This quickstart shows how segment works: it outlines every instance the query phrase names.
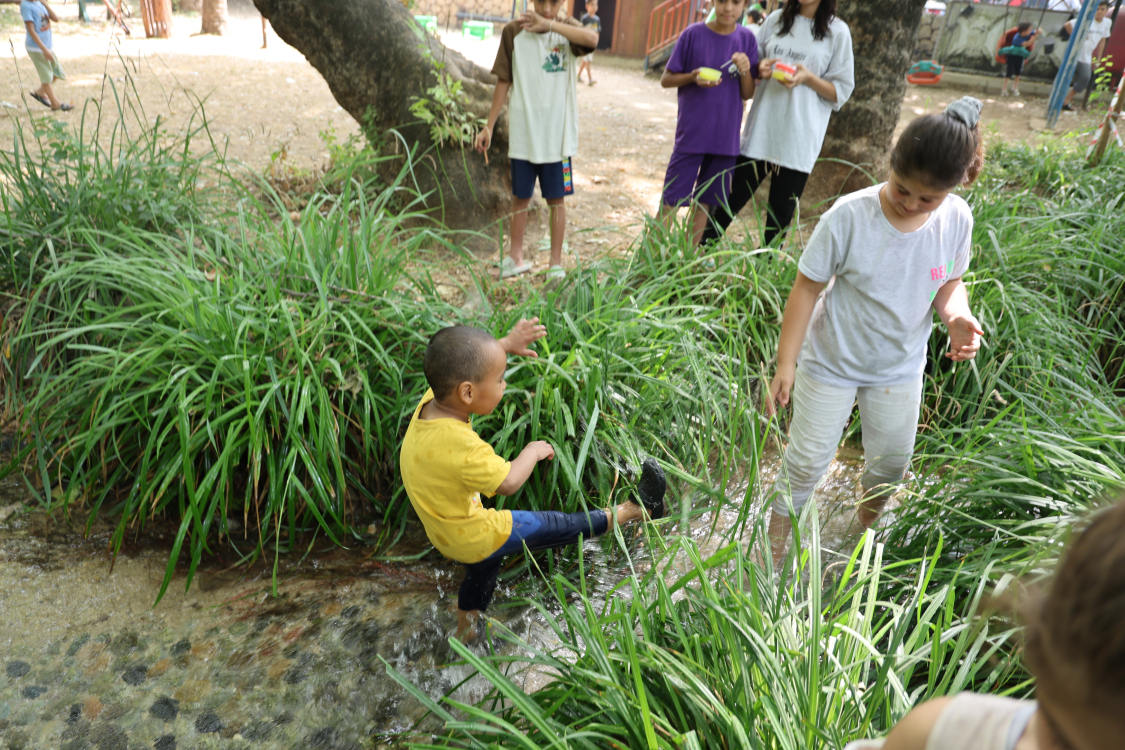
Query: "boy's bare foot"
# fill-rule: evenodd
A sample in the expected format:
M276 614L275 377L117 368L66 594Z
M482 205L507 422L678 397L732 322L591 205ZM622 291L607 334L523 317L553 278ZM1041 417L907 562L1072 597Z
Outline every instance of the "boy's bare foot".
M456 612L458 625L454 637L463 644L467 645L475 641L479 636L475 626L480 616L480 610L465 611L458 608Z

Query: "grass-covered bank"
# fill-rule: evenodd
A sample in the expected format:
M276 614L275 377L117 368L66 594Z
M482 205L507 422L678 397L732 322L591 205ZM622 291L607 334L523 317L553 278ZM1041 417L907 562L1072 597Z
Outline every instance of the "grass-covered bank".
M347 544L374 518L382 536L362 540L382 548L412 517L396 476L396 453L406 417L423 391L420 351L435 327L459 319L502 333L519 317L538 315L550 328L538 360L513 362L508 395L496 413L476 426L505 455L536 438L554 442L560 456L510 502L523 508L594 508L629 480L628 466L647 454L660 457L681 488L667 531L748 484L753 498L761 448L772 433L754 405L757 379L768 367L794 265L736 247L719 254L714 272L674 251L681 238L654 233L626 258L606 259L572 274L557 289L505 284L507 302L466 312L441 299L428 271L459 260L444 235L413 216L408 170L371 169L370 154L356 154L338 183L312 197L296 221L267 185L239 185L217 154L197 158L183 140L142 129L123 136L117 149L95 152L64 131L49 135L60 147L0 154L3 190L4 402L26 442L17 464L46 505L88 505L118 520L117 540L159 515L180 525L169 576L182 552L190 570L216 544L231 545L246 558L303 549L317 533ZM1054 558L1068 522L1086 512L1108 488L1125 485L1123 373L1125 226L1118 201L1125 163L1118 152L1093 171L1071 152L999 148L969 199L978 218L970 293L986 332L985 347L972 365L946 365L942 330L936 329L915 476L893 525L858 550L850 567L813 544L776 589L736 543L679 579L664 580L661 553L606 601L584 598L573 578L551 579L561 599L551 615L568 650L537 657L559 677L528 697L495 673L505 663L471 656L504 695L449 717L452 744L570 744L654 746L838 747L847 737L880 733L917 699L971 685L1019 693L1028 689L1002 620L983 625L969 619L987 589L1015 574L1038 573ZM667 554L697 555L689 542L671 538Z

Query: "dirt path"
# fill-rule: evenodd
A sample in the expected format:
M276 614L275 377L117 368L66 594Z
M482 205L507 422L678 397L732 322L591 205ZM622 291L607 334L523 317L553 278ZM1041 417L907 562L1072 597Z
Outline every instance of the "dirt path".
M194 101L203 99L213 135L228 141L228 156L260 172L283 153L295 168L313 168L329 158L322 133L332 130L340 140L358 132L357 124L334 101L326 83L298 52L269 32L269 49L261 50L261 27L257 16L233 17L227 37L191 36L200 28L197 15L177 16L171 40L145 40L139 17L133 20L133 38L116 36L102 20L83 25L76 20L76 4L57 7L64 20L55 29L55 46L69 79L58 86L60 95L80 107L88 97L114 109L111 81L121 87L131 75L149 120L160 114L173 129L183 126L194 111ZM672 147L676 116L676 91L662 89L656 76L644 74L637 63L595 58L596 86L579 85L581 148L575 160L576 195L568 203L568 243L579 259L598 255L635 237L658 203L665 169ZM0 80L0 141L10 144L13 122L29 120L21 94L34 86L35 72L24 51L22 27L15 6L0 6L0 35L11 40L16 56L5 63L11 73ZM1042 96L1002 99L985 96L984 119L994 137L1013 142L1044 137L1033 129L1046 106ZM900 128L916 116L939 109L964 94L984 96L980 91L958 86L910 87L904 100ZM487 68L491 66L499 38L476 42L448 33L443 40ZM1064 117L1063 127L1072 133L1091 127L1098 114ZM531 249L547 230L545 212L539 211L528 225ZM53 115L25 96L32 116L78 119L78 113ZM533 252L533 260L546 262L546 252Z

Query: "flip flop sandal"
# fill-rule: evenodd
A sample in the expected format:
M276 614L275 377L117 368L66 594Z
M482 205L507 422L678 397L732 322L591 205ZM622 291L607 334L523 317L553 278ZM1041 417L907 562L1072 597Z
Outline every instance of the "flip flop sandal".
M35 92L30 92L30 96L37 101L49 108L51 107L50 101L41 95Z
M532 264L525 262L518 266L513 262L510 256L506 256L501 263L501 279L505 279L517 276L524 273L532 271Z
M57 108L52 108L53 111L61 111L65 112L73 110L74 106L70 104L62 104Z

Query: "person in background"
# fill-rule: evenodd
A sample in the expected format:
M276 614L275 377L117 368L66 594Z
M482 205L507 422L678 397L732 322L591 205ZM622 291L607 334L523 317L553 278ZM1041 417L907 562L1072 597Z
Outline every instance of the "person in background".
M1005 56L1006 73L1002 83L1001 97L1008 96L1008 85L1010 78L1013 82L1012 96L1020 96L1018 87L1023 65L1026 58L1023 54L1012 48L1019 48L1025 50L1029 53L1034 47L1034 43L1042 33L1042 29L1032 30L1032 22L1024 21L1019 24L1009 38L1006 34L1004 41L1008 43L1000 50ZM1005 49L1010 50L1005 54Z
M760 60L753 74L762 81L745 123L728 203L724 209L714 211L701 239L704 245L717 241L766 177L770 177L768 208L761 245L768 246L789 226L823 143L830 115L844 106L854 89L854 60L849 26L836 16L836 0L787 0L783 8L769 15L760 33ZM775 63L786 63L797 71L778 80L771 80Z
M585 11L580 20L581 24L585 27L593 29L600 35L601 31L600 19L597 14L598 8L598 4L597 0L587 0L585 4ZM577 78L578 82L582 82L582 73L584 69L587 73L588 81L588 85L594 85L597 81L593 78L592 67L594 52L590 53L580 58Z
M1112 30L1112 20L1108 18L1109 2L1104 0L1096 7L1094 19L1089 28L1086 37L1079 48L1078 59L1072 80L1071 88L1066 97L1062 106L1063 111L1074 112L1075 110L1071 103L1077 92L1086 90L1093 72L1093 60L1101 58L1104 51L1105 41L1110 35ZM1074 32L1074 20L1064 25L1064 29L1069 33Z
M60 21L57 15L43 0L20 0L20 12L27 31L25 42L25 48L35 67L42 86L29 94L34 99L56 111L68 111L73 109L73 104L60 102L53 89L53 83L58 80L65 80L66 76L53 50L53 39L51 23Z

